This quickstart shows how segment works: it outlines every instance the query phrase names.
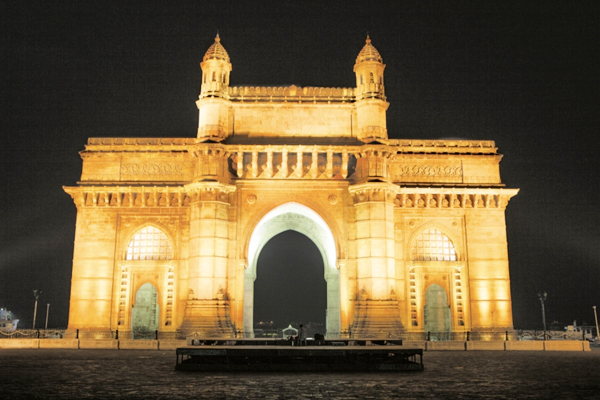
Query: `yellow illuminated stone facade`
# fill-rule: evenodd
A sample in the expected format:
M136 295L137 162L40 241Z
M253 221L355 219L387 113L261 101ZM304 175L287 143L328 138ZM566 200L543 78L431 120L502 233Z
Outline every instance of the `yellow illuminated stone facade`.
M312 239L323 256L327 286L327 337L415 337L426 332L513 330L505 219L505 207L518 190L503 187L499 172L500 155L493 141L388 139L383 59L368 38L354 65L357 87L343 88L308 87L230 87L231 62L218 36L201 63L202 83L198 101L199 119L197 138L90 138L82 153L83 169L79 184L64 188L78 206L68 330L97 335L131 331L136 315L153 315L160 332L228 337L239 335L252 336L254 288L258 255L270 238L286 230L295 230ZM156 299L156 307L135 314L136 296L144 285L143 299Z

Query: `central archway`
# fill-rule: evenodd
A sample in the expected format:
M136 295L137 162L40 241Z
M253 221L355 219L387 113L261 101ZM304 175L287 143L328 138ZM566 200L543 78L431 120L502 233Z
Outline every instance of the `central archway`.
M338 336L340 331L340 305L339 272L336 265L337 255L334 237L330 228L320 215L306 206L296 203L287 203L272 210L263 217L256 226L250 238L248 246L248 266L245 271L244 294L244 332L253 337L254 305L254 285L257 275L257 262L261 251L268 241L275 236L285 231L292 230L300 233L312 240L318 249L323 259L324 271L324 277L327 284L327 299L326 332L328 337Z

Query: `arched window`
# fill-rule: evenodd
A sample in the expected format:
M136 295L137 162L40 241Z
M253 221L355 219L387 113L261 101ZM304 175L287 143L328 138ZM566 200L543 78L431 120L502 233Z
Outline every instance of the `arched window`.
M213 71L212 76L212 81L215 82L216 82L217 78L216 80L216 72Z
M129 260L171 260L173 253L171 243L165 234L158 228L151 226L146 226L135 234L135 235L128 245L126 259Z
M426 229L417 237L411 251L411 259L414 261L456 261L456 254L454 246L450 239L443 233L436 229Z

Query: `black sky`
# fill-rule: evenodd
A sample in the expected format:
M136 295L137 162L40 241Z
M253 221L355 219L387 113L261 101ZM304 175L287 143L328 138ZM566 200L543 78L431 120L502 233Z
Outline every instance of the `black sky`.
M438 2L394 2L392 7L380 2L336 1L220 2L82 2L21 2L0 4L1 59L0 70L2 145L0 149L0 306L9 308L30 327L33 313L33 289L43 289L41 304L51 303L49 326L66 327L76 208L61 187L75 184L82 170L79 155L89 137L195 137L197 122L196 101L201 77L199 63L218 30L233 63L232 85L281 85L354 87L353 65L368 32L387 65L385 72L389 135L393 138L494 140L504 157L500 169L507 187L522 189L507 207L507 222L514 321L517 328L542 326L537 291L547 291L547 320L563 323L593 321L592 305L600 305L600 218L597 210L600 164L598 143L600 82L599 41L600 8L598 1L552 2L531 5L526 2Z

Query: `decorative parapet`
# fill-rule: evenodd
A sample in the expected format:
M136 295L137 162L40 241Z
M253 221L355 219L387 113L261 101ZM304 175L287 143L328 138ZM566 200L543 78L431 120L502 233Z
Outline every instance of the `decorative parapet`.
M336 88L314 87L298 87L293 85L285 87L251 87L247 86L239 87L229 87L229 97L231 101L248 102L272 102L305 103L324 103L328 104L333 103L347 103L356 101L356 88Z
M395 147L398 153L416 153L449 154L497 154L497 148L494 141L451 140L418 140L394 139L386 141L387 145Z
M84 149L87 151L123 151L132 149L136 151L145 151L148 147L153 149L158 146L167 147L172 150L185 150L190 145L196 143L197 139L193 138L88 138L88 142Z
M474 208L485 209L505 209L510 199L518 193L519 189L493 188L399 188L394 202L397 207L406 208L457 208L470 209Z
M443 154L497 154L497 148L494 141L456 140L419 140L397 139L382 140L382 142L398 153L420 153ZM166 147L173 150L187 150L188 147L199 142L198 138L89 138L86 146L86 150L95 151L123 151L132 149L136 151L145 151L149 148L156 151L161 151L168 150L161 147ZM345 90L355 90L353 89L342 89Z
M82 180L92 183L121 181L126 182L141 181L182 182L200 179L227 182L230 178L245 179L349 179L359 182L364 180L381 179L399 184L408 183L414 184L423 183L442 185L456 184L487 185L499 186L500 182L498 163L501 157L493 141L421 140L389 140L361 145L234 145L223 143L208 143L201 140L189 138L90 138L82 156L85 160ZM108 153L113 153L116 157L104 159Z

